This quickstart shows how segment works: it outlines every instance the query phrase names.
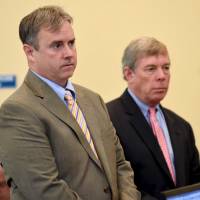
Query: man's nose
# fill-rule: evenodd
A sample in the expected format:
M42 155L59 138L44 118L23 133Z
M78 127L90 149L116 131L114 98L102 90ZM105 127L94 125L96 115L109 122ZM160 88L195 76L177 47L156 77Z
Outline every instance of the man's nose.
M165 79L166 75L165 71L163 70L165 69L159 68L158 67L157 74L158 79L162 80Z
M63 52L64 57L71 57L73 54L74 49L71 47L67 45L65 45Z

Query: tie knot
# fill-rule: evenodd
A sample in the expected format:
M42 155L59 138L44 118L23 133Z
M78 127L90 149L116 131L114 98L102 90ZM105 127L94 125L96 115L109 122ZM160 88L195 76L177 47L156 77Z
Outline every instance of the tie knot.
M151 107L148 109L150 116L155 115L156 115L157 109L155 107Z
M74 102L74 100L70 91L66 91L65 97L64 97L66 100L68 104L72 105Z

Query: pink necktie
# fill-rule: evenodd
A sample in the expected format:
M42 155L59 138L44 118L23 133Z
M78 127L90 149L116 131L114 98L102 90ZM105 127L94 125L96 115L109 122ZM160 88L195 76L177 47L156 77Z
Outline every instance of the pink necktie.
M66 101L67 99L68 107L73 116L76 120L84 134L88 142L96 157L98 158L98 156L95 148L94 145L91 135L87 126L87 124L85 120L84 116L80 108L72 96L70 91L67 91L65 97Z
M166 142L164 134L162 129L159 125L156 115L156 111L155 108L149 108L150 120L151 125L155 136L157 138L158 142L163 154L168 167L173 180L176 185L176 180L175 175L172 164L170 157L168 148Z

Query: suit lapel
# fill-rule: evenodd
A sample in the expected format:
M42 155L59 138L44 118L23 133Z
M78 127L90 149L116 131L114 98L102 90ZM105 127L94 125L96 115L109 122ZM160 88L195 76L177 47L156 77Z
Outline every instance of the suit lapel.
M183 144L181 133L178 128L174 128L174 127L178 127L175 123L175 122L172 117L171 119L170 117L167 110L165 108L161 107L166 121L170 137L173 151L174 155L174 159L175 163L174 162L176 174L176 184L178 187L180 183L180 186L182 182L185 182L181 180L185 178L185 176L184 178L185 173L184 171L184 167L182 166L184 162L184 159L183 152L185 152L184 149L185 148Z
M96 117L94 117L96 111L94 109L89 103L90 102L88 98L79 88L75 87L75 88L77 92L77 101L80 107L83 112L89 129L95 146L98 156L99 160L97 160L95 156L92 156L93 159L104 172L105 172L108 182L112 185L112 174L110 170L108 158L107 159L106 153L104 149L104 146L102 141L101 130L98 125L99 123ZM94 155L93 153L92 151L92 155Z
M135 102L129 94L127 89L121 97L124 108L126 113L129 120L129 123L133 126L136 131L136 132L141 139L146 145L150 151L151 151L152 155L158 164L168 176L172 181L171 176L166 163L164 157L157 141L154 135L150 126L143 115L139 108Z
M88 142L78 124L74 118L72 116L70 112L66 107L66 106L60 99L54 91L45 83L30 71L29 71L25 79L25 83L33 92L40 102L46 109L65 123L72 129L77 136L79 140L79 141L82 145L93 161L100 167L100 164L93 152Z
M98 156L100 160L97 160L95 156L92 156L92 157L99 166L99 167L108 169L110 167L100 166L103 165L107 165L108 163L106 155L102 141L100 129L98 126L99 122L97 120L94 116L95 115L95 111L94 109L89 103L88 97L77 87L75 87L75 88L77 92L77 100L78 104L83 112L89 129L97 152ZM94 155L93 153L92 151L92 155ZM75 84L74 86L76 86ZM101 161L101 165L100 162Z

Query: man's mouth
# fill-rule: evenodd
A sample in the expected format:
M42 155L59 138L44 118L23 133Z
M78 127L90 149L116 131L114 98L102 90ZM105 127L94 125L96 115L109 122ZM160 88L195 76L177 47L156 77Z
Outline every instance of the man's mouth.
M67 64L63 64L63 66L71 66L75 64L72 63L65 63Z
M158 93L162 93L166 91L168 89L164 87L161 88L154 88L154 91Z

